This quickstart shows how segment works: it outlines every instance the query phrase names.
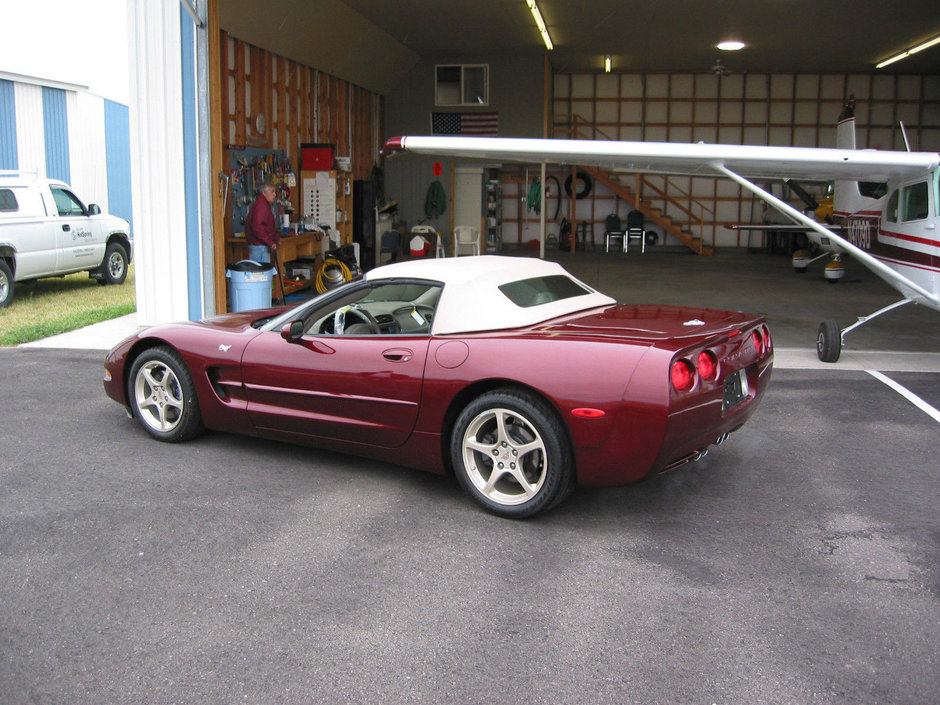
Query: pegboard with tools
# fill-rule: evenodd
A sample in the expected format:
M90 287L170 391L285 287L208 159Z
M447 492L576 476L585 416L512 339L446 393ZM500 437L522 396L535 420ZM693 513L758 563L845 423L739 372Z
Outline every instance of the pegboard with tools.
M258 195L258 190L263 182L271 182L279 191L273 206L278 228L290 227L285 224L295 219L294 214L296 201L297 178L285 150L272 150L228 145L230 161L228 174L220 174L220 189L224 189L223 202L226 213L231 215L232 232L236 234L243 233L248 211Z

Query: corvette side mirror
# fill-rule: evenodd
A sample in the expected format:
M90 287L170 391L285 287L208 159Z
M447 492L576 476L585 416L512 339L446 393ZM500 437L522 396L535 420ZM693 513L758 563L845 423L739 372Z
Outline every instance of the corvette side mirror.
M292 343L296 343L303 337L304 323L302 320L294 320L284 325L280 332L281 337L287 341Z

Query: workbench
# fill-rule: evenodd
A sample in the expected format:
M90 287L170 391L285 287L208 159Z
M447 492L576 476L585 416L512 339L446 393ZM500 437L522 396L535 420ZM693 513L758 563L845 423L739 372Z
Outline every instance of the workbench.
M278 269L275 276L283 283L283 292L285 296L314 284L315 274L322 262L323 235L319 233L305 232L297 235L283 236L276 250ZM285 263L295 260L298 256L317 257L316 262L313 268L314 276L300 283L285 280ZM226 238L226 244L229 263L234 263L248 258L248 244L244 238ZM272 290L276 296L281 293L281 283L274 283Z

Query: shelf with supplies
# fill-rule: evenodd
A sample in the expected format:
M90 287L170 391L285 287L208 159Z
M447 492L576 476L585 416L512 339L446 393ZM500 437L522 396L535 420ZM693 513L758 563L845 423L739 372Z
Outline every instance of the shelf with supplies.
M351 244L353 240L353 211L352 172L335 170L325 171L315 171L303 170L301 174L301 209L304 225L309 228L314 225L335 231L338 241L333 244L338 246Z

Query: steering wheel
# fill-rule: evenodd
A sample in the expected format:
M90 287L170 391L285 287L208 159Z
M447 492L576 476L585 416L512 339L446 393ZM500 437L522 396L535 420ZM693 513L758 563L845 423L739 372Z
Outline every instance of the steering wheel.
M429 329L431 324L434 313L434 307L422 304L414 304L396 309L393 313L397 320L399 316L404 316L411 319L419 326L426 325ZM419 323L414 317L414 312L418 312L424 320L424 324Z
M380 334L379 324L373 315L367 310L356 304L351 304L340 308L334 313L333 322L333 333L336 335L343 335L348 326L350 326L357 322L367 325L371 334ZM350 321L351 316L354 320Z

